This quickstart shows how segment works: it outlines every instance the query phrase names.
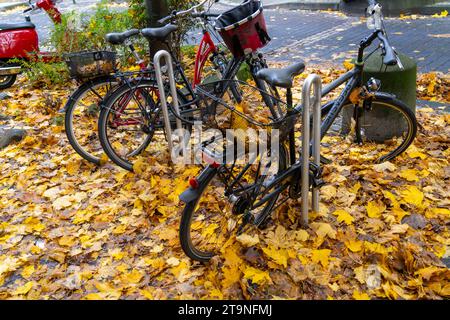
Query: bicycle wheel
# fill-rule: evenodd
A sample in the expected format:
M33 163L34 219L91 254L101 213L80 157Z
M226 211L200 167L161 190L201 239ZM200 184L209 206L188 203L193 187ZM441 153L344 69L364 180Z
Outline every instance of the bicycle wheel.
M264 195L259 189L255 189L255 185L261 187L264 183L268 183L275 178L276 174L285 170L287 162L286 150L282 147L277 158L279 167L275 174L270 174L253 179L246 174L239 178L238 172L242 173L241 168L235 170L228 165L214 170L210 165L201 173L197 180L201 185L194 191L199 195L193 200L187 202L182 212L179 232L180 242L183 250L188 257L196 261L207 262L218 253L225 243L242 224L242 220L250 217L253 225L260 225L268 218L278 199L279 193L257 207L253 207L254 203L261 202ZM225 187L228 179L223 177L225 167L229 170L236 171L238 180L234 188ZM262 196L247 197L254 191ZM232 204L229 199L234 199ZM221 179L217 178L222 175Z
M377 163L391 160L403 153L413 142L417 133L417 121L413 112L402 102L391 95L382 93L376 93L371 103L361 108L356 108L350 103L344 106L340 116L336 118L326 136L322 138L322 152L325 157L337 158L341 155L353 162L362 159L366 161ZM355 145L355 141L360 142L359 145ZM322 118L327 115L322 114Z
M64 107L65 113L65 129L66 135L73 149L83 158L95 164L99 165L101 156L104 153L97 134L98 128L97 122L100 111L100 104L105 96L109 92L119 84L118 80L112 76L103 76L88 81L84 83L75 91L69 97Z
M149 145L157 131L162 132L163 128L162 114L160 106L158 89L156 83L150 80L143 80L136 84L124 84L112 93L105 101L99 117L98 127L100 142L106 154L114 163L127 170L133 171L133 163L137 156L143 152ZM178 98L181 104L187 103L180 92ZM167 100L170 105L171 98L169 94Z

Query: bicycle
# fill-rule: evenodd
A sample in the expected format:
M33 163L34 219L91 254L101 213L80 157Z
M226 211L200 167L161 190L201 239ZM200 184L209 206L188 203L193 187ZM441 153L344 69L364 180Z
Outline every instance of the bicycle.
M245 164L237 165L240 155L226 149L222 154L213 153L207 148L213 141L206 141L200 146L206 166L197 177L189 179L189 188L180 195L180 199L184 204L180 223L179 236L182 249L189 258L202 262L208 262L234 233L241 234L250 226L263 227L273 211L290 199L297 199L301 196L302 162L296 155L294 128L303 108L301 104L294 106L292 100L292 91L294 78L306 69L302 62L283 69L263 69L258 72L257 77L274 86L286 89L286 111L283 116L271 121L270 127L280 129L279 140L279 153L272 157L270 148L263 154ZM411 110L403 103L390 94L379 91L380 83L371 79L368 84L362 84L362 73L364 66L364 52L377 38L380 42L384 53L383 63L388 66L400 63L397 54L389 43L382 22L379 5L375 1L369 0L371 11L377 21L375 29L372 34L361 41L354 70L353 69L323 89L322 97L345 82L346 85L337 99L322 106L324 117L320 130L322 139L345 107L354 107L356 122L364 120L366 114L384 107L398 114L397 127L401 128L402 134L389 140L400 140L396 146L387 141L384 148L375 148L386 153L377 158L378 161L390 160L404 152L413 141L417 131L417 121ZM322 172L317 166L309 164L310 188L323 186ZM233 107L211 94L208 98L236 112ZM232 152L234 157L231 163L225 163L226 155ZM268 168L274 163L279 167L276 171L268 172ZM250 124L252 118L240 113ZM263 126L268 124L252 122L256 125ZM268 159L264 165L263 157ZM360 123L361 128L367 123Z
M117 89L105 100L99 117L98 128L100 141L104 151L114 163L127 170L132 171L134 159L145 148L141 142L146 137L151 140L156 130L162 127L160 117L161 109L142 100L136 93L148 91L152 93L155 89L154 82L142 79L131 84L126 83ZM210 36L210 27L209 18L220 19L221 16L232 13L233 9L219 15L208 12L212 4L211 3L207 11L197 12L197 8L205 4L208 0L204 0L203 2L185 11L175 12L159 21L161 22L172 21L179 17L187 15L200 19L202 23L203 37L197 55L194 74L194 83L189 83L180 62L175 57L167 40L163 41L172 57L174 64L175 74L179 84L184 87L180 118L185 126L192 126L197 118L202 116L202 107L195 90L200 83L201 79L199 70L203 68L209 55L220 79L234 79L240 67L244 63L251 65L252 73L256 81L257 86L261 87L262 96L266 104L275 115L272 98L268 98L264 81L255 77L256 72L266 64L261 54L257 53L258 48L264 45L269 41L268 36L256 47L246 53L238 54L233 53L233 57L228 62L222 51L215 45ZM117 112L119 103L125 102L131 106L124 109L135 110L131 117L135 126L133 135L117 131L115 127L111 125L111 119L117 116L126 117L122 112ZM222 96L229 92L237 104L241 102L239 86L233 81L224 81L222 87L215 91ZM247 9L258 16L262 11L260 1L250 0L240 6L251 4ZM140 33L146 36L153 34L144 28ZM170 110L174 116L175 112L169 103Z
M111 33L106 36L106 41L112 45L127 45L139 69L139 72L121 72L115 69L112 73L98 74L80 74L73 77L83 82L69 97L63 109L65 113L65 129L68 140L72 147L80 156L88 161L97 165L101 165L103 152L98 136L98 117L101 107L107 96L122 85L126 85L141 77L151 82L156 89L152 62L147 66L136 50L131 41L132 38L141 35L141 30L132 29L119 33ZM192 86L201 83L203 74L206 73L205 68L206 63L209 59L216 70L223 73L226 64L225 53L214 46L209 33L204 35L197 56L195 70L195 77ZM146 37L149 41L154 38L161 39L169 37L177 28L170 24L163 27L146 29ZM209 24L209 19L219 16L216 14L205 13L200 14L195 12L191 17L196 18L202 18L205 24ZM139 152L147 147L152 139L146 139L145 145L142 145ZM132 123L116 122L116 127L123 125L132 125ZM157 100L157 95L153 92L147 98ZM179 99L187 101L181 90ZM203 4L200 4L183 13L188 13ZM208 51L202 51L206 44ZM83 51L83 55L90 54ZM152 104L158 104L154 100Z

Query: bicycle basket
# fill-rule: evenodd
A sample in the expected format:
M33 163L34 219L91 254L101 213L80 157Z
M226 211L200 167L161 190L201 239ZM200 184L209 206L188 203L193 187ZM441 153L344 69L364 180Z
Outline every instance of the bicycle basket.
M241 57L263 47L271 40L268 34L263 12L261 1L257 0L248 0L240 5L221 14L217 19L215 23L215 29L218 31L228 48L235 57Z
M101 51L89 52L85 51L83 52L79 52L67 54L65 56L65 61L68 66L70 72L70 76L74 78L89 78L98 76L111 74L115 71L116 63L116 53L108 51Z

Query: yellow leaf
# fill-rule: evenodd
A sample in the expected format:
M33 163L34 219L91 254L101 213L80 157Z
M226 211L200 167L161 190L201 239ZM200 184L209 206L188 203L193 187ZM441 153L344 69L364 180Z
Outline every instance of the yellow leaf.
M66 169L69 175L73 175L79 171L80 165L81 164L80 161L76 160L72 160L68 162L66 166Z
M283 249L277 249L273 247L266 247L268 248L263 248L263 252L276 263L285 267L287 267L287 261L289 257L287 250Z
M140 282L139 281L142 279L143 275L136 269L131 272L125 275L124 278L127 282L135 284Z
M365 271L363 266L359 266L361 267L354 268L355 278L362 284L364 284L366 281L366 276Z
M373 243L366 241L364 241L364 248L369 251L371 252L380 254L384 256L388 254L391 250L390 250L386 248L382 245L378 243Z
M399 204L397 200L396 199L395 195L388 191L384 190L382 191L384 196L384 197L390 200L393 207L399 207Z
M344 68L348 71L354 68L354 64L350 62L352 61L350 60L345 60L343 63Z
M58 241L59 245L64 246L72 246L75 242L75 238L71 236L62 236Z
M14 292L15 295L24 295L28 293L31 289L32 288L34 283L33 281L30 281L28 282L22 286L18 287Z
M419 275L424 279L428 281L433 276L439 273L444 272L448 272L447 270L449 269L445 268L442 268L434 266L429 266L431 267L427 267L420 269L413 274L415 275Z
M85 296L84 297L85 300L102 300L102 297L97 293L91 293Z
M347 211L343 210L335 210L337 211L333 212L333 215L337 216L337 220L340 224L340 222L344 222L348 225L352 224L352 223L354 220L353 216L350 215Z
M325 200L330 200L336 196L337 190L334 186L330 185L325 185L320 189L321 197Z
M116 260L120 260L123 259L124 255L125 257L125 253L121 251L117 252L112 253L112 257Z
M362 293L357 290L354 290L353 293L353 298L356 300L370 300L370 298L367 293Z
M356 193L360 190L361 186L360 182L357 182L354 186L349 189L349 191L355 194L358 194Z
M170 266L175 267L179 265L180 264L180 260L175 257L170 257L170 258L166 260L166 263Z
M225 267L222 269L223 273L223 277L222 284L223 288L226 289L230 287L241 279L241 272L237 266L234 266L230 267Z
M259 239L258 235L251 236L247 234L242 234L238 236L237 235L236 240L246 247L250 247L256 245L258 242L259 244Z
M309 235L307 231L303 230L299 230L295 232L296 236L296 240L302 242L307 241L309 237Z
M320 250L312 250L312 254L311 258L312 262L317 263L319 263L320 262L324 268L327 268L329 263L329 256L331 252L331 250L327 249L322 249Z
M146 298L150 300L153 300L154 298L152 294L149 290L143 289L139 291L141 292L140 293Z
M351 251L353 252L357 252L361 251L363 246L363 242L361 241L355 240L351 240L347 242L345 242L346 247Z
M262 285L268 283L272 283L272 281L268 272L264 271L248 266L245 270L244 273L244 277L245 279L249 279L255 284Z
M386 210L386 207L382 204L378 202L372 201L370 201L366 207L367 212L369 217L372 218L380 218L382 213Z
M35 270L34 265L30 265L25 267L24 267L21 274L23 278L24 277L26 279L30 278L32 274L33 274Z
M416 206L419 207L421 206L423 201L424 195L416 186L408 186L405 190L401 191L401 194L404 200L408 203Z
M414 169L404 169L406 170L402 170L399 175L400 175L400 177L404 178L408 181L419 181L419 177L417 175L418 171Z
M53 206L55 210L60 210L71 206L72 204L72 197L68 195L58 198L54 201L53 202Z
M120 225L118 226L114 229L112 233L115 234L123 234L126 230L127 226L125 225Z
M315 232L319 238L324 238L327 236L331 238L332 239L336 239L336 231L332 228L330 224L324 223L318 223L314 222L316 223L311 223L311 227Z
M379 164L373 165L375 171L380 172L390 171L392 172L396 170L397 168L394 164L388 161L384 162Z

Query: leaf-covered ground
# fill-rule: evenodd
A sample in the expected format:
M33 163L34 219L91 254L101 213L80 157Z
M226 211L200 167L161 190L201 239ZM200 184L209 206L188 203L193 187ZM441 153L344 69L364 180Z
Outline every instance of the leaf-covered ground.
M450 115L427 108L418 109L417 117L422 126L414 145L403 155L394 161L374 166L361 161L327 166L320 213L312 215L309 229L303 230L294 223L301 209L297 202L289 202L274 214L273 222L266 230L254 230L226 243L220 255L206 265L191 262L182 252L178 239L178 226L181 206L177 195L186 188L188 179L199 170L195 167L177 167L169 164L164 145L156 145L154 155L141 160L135 174L124 171L109 163L99 168L85 162L71 149L66 139L63 126L56 112L65 100L69 90L56 88L45 91L29 88L23 80L10 93L13 97L0 103L0 113L13 117L8 124L25 127L29 133L25 139L0 151L0 299L18 298L33 299L225 299L364 299L388 298L392 299L441 298L450 297L450 271L441 261L450 255L449 137L450 133ZM420 98L449 102L448 77L434 74L421 76L418 89ZM341 72L316 71L328 81Z

